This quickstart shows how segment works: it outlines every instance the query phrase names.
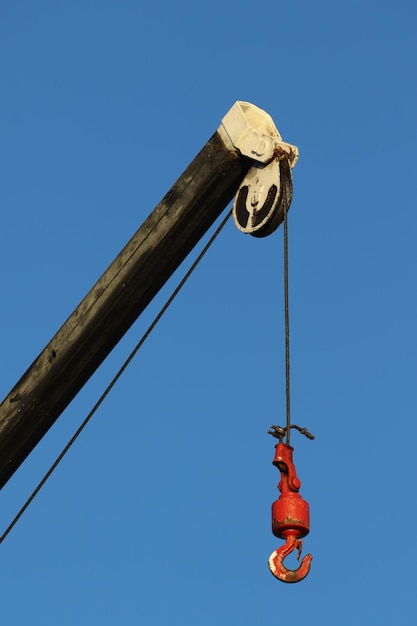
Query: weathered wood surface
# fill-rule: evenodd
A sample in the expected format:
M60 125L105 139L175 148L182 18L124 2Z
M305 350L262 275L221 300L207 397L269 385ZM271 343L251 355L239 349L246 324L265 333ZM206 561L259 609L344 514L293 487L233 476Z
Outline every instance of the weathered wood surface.
M250 160L242 157L216 132L147 219L0 405L0 489L4 485L40 440L195 245L232 199L251 164Z

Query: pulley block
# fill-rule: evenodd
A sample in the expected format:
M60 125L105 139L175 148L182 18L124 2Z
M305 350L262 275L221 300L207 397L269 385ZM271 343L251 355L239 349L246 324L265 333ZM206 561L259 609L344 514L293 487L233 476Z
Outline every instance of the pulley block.
M276 157L267 164L259 163L254 163L240 186L233 205L233 216L236 227L242 232L259 238L267 236L273 233L283 221L285 212L289 209L292 198L292 180L291 169L288 159Z

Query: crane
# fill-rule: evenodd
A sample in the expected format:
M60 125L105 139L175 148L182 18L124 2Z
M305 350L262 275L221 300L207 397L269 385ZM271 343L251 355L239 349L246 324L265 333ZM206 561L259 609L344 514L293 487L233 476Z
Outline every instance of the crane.
M284 220L292 199L292 170L298 158L298 147L283 141L271 117L263 110L248 102L238 101L231 107L212 136L46 346L0 404L0 490L4 486L165 283L234 197L233 215L236 226L243 233L262 238L275 231ZM282 470L283 460L274 462ZM292 468L292 459L286 463ZM285 446L280 438L279 447Z

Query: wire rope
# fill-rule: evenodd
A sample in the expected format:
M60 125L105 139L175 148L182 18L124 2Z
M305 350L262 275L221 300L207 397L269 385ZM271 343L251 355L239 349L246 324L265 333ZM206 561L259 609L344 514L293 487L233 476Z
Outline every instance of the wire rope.
M290 446L291 417L290 394L290 341L289 318L289 293L288 262L288 207L284 204L284 233L283 237L284 241L284 303L285 329L285 360L286 382L286 443Z
M104 391L69 441L51 466L3 533L0 538L0 544L3 542L27 509L81 433L121 376L151 333L177 295L193 272L211 246L231 216L231 211L229 211L182 279L134 348Z

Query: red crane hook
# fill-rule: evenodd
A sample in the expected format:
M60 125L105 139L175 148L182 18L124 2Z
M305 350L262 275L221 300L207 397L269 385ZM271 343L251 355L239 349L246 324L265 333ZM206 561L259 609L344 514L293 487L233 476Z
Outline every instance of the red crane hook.
M283 563L284 559L294 550L298 550L298 560L301 556L302 546L301 537L307 536L310 528L309 515L309 505L300 495L299 490L301 483L297 476L292 457L293 450L291 446L280 441L275 447L276 451L273 463L280 470L281 478L278 487L281 493L278 499L272 505L272 531L275 536L286 539L286 543L280 548L272 553L268 562L270 570L275 577L284 582L291 583L298 582L305 578L309 572L313 555L309 554L303 558L299 568L295 570L288 570Z

